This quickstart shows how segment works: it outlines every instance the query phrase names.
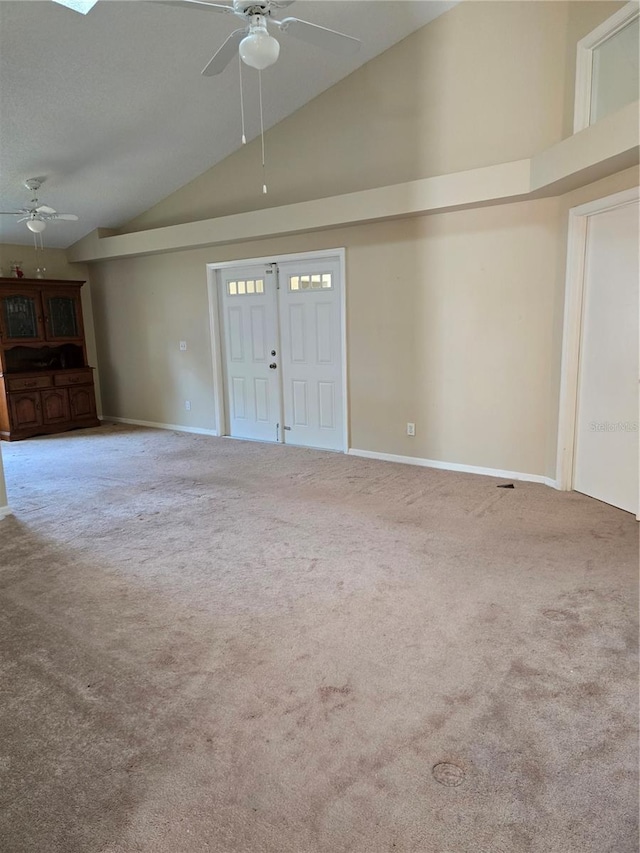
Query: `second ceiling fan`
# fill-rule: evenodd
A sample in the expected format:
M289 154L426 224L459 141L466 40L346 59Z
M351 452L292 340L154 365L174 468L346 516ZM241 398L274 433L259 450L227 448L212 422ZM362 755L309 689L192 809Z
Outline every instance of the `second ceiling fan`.
M160 0L164 5L168 5L235 15L245 20L245 26L231 33L202 71L203 76L213 76L221 73L238 53L244 63L258 70L263 70L273 64L278 58L280 47L278 42L268 31L267 24L271 23L280 30L308 43L341 55L355 54L360 45L360 39L293 17L280 19L273 17L273 13L290 5L295 0L264 0L260 3L249 0L233 0L232 6L203 0Z

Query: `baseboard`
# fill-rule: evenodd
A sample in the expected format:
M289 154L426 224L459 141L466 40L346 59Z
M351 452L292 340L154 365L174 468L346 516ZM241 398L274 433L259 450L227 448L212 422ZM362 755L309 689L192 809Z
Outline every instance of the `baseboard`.
M487 476L502 479L523 481L543 484L552 487L556 487L556 481L542 475L532 474L447 462L416 457L412 457L350 448L346 453L359 457L444 470Z
M10 506L2 506L4 507L0 507L0 521L9 516L13 514L13 512Z
M141 420L117 417L105 415L100 415L99 420L158 429L162 429L176 431L213 436L217 438L217 431L201 428L166 423L150 422Z

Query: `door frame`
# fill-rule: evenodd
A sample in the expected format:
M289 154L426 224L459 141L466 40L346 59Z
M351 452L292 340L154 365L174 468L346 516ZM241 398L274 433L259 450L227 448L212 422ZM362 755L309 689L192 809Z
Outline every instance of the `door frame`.
M299 260L304 261L324 260L330 258L338 260L340 266L341 286L340 309L340 328L342 355L342 383L343 423L342 452L347 453L349 446L349 425L347 351L346 306L346 249L341 248L246 258L240 260L206 263L210 327L211 347L214 387L215 434L219 436L229 435L229 422L224 390L224 363L220 301L220 274L222 270L260 264L266 265Z
M573 490L578 393L580 361L580 349L583 327L583 309L588 238L588 220L592 216L640 201L640 186L623 191L569 209L565 298L561 369L556 467L556 487L561 490Z

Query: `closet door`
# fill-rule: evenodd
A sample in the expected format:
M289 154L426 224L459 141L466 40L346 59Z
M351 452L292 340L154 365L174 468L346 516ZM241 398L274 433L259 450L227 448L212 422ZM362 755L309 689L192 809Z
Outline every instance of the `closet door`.
M638 345L639 273L638 254L639 206L636 202L589 217L585 263L583 315L580 354L574 478L574 489L637 515L639 486L638 419Z

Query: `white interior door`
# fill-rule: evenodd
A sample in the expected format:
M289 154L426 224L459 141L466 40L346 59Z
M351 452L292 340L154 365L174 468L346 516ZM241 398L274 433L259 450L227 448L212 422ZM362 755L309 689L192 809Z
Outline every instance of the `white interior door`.
M277 365L280 360L270 354L277 352L276 276L269 264L249 267L226 269L221 272L222 306L226 395L229 426L229 434L234 437L267 441L279 441L281 396Z
M639 371L638 360L639 265L638 258L639 206L636 202L591 216L588 221L580 356L574 473L573 488L578 491L633 513L638 514L639 485L638 418L639 401L638 392Z
M319 259L278 263L279 277L279 297L284 415L284 442L294 445L344 451L344 427L342 329L342 286L339 259Z

